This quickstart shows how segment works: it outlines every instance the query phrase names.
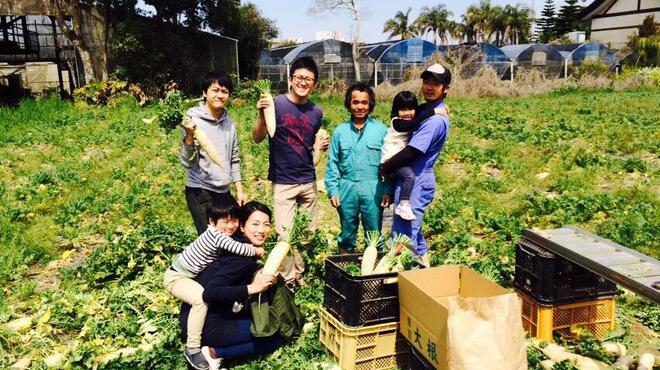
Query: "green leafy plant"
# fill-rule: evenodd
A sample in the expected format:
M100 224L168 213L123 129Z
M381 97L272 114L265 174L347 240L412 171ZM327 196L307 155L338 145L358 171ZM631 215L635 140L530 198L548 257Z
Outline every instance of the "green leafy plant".
M362 275L361 271L361 267L356 263L352 262L352 263L347 264L345 268L344 269L349 275L354 276L360 276Z
M183 118L183 92L176 90L167 94L165 98L158 103L157 115L158 123L161 127L167 131L170 131L179 126Z

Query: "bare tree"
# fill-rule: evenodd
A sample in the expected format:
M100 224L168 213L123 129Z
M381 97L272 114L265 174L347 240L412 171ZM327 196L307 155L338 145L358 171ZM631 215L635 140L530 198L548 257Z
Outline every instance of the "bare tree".
M308 10L308 13L312 15L338 11L348 11L352 17L354 25L352 35L352 55L356 80L361 80L359 61L358 62L359 55L358 42L359 44L360 21L361 12L358 4L359 0L316 0L315 5Z

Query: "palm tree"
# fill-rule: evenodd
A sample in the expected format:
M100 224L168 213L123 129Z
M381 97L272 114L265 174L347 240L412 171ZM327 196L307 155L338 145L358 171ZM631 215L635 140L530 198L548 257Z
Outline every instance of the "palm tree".
M478 7L474 5L470 5L463 16L464 23L471 32L468 33L474 33L474 41L488 41L490 33L489 16L492 10L490 0L481 0ZM468 36L468 42L471 41Z
M418 30L416 28L412 23L409 23L409 16L412 9L410 6L406 13L401 12L403 11L398 11L393 18L386 21L384 25L383 32L390 32L389 40L390 39L396 36L400 36L402 40L414 37L417 33Z
M461 41L465 40L469 42L474 38L473 34L467 33L470 31L465 24L460 22L450 21L449 26L449 35L452 37Z
M447 43L447 35L452 27L451 22L448 18L452 16L452 12L447 10L445 4L440 4L432 8L426 7L422 7L420 15L415 22L416 25L422 33L429 32L433 32L435 43L442 42Z
M465 37L467 42L469 43L478 41L478 37L479 33L478 28L478 22L477 17L474 11L477 8L472 6L468 8L465 14L462 15L462 21L458 25L457 29L461 30L461 34Z
M491 11L488 18L488 27L490 31L489 38L494 32L495 36L495 44L499 45L503 44L504 40L504 36L507 29L507 15L502 7L496 5Z
M504 12L506 16L506 27L507 25L506 33L511 44L518 44L529 39L531 27L533 22L533 12L529 7L517 5L514 6L510 5L505 5Z

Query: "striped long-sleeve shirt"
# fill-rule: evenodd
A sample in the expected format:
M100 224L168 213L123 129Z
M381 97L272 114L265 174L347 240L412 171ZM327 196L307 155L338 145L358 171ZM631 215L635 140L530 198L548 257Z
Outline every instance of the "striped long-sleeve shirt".
M204 233L203 233L194 241L180 254L174 257L172 268L181 273L194 277L203 270L218 257L221 249L240 256L255 256L257 252L256 248L251 244L237 242L227 235L220 232L210 225Z

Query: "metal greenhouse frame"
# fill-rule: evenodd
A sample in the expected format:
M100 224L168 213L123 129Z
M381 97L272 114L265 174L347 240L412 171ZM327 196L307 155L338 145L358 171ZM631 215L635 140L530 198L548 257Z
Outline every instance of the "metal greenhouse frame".
M271 80L274 89L278 91L286 91L288 88L288 78L290 66L292 62L301 57L306 56L313 58L319 67L319 79L341 79L347 81L355 81L355 73L352 55L352 44L334 39L327 39L325 40L307 42L293 46L274 48L264 52L259 61L259 74L258 78Z
M520 45L508 45L500 48L510 60L514 62L515 68L514 75L521 68L537 70L541 72L548 78L556 78L562 76L562 71L566 70L567 59L556 49L551 46L543 44L522 44Z
M491 67L496 73L498 77L503 78L509 77L513 63L500 48L492 44L484 43L478 43L474 44L465 44L448 46L450 50L458 51L462 51L462 63L466 63L461 73L466 77L474 76L481 68L487 65Z
M18 94L22 86L30 86L30 90L43 91L57 87L62 97L72 94L74 88L84 84L84 76L78 54L72 43L67 39L58 26L54 16L38 15L0 15L0 78L6 81L0 84L13 91L8 94ZM48 79L50 66L54 68L57 74L55 86ZM68 26L71 27L70 20L67 20Z
M391 84L395 85L403 82L406 72L409 68L428 64L431 57L437 52L444 54L445 50L431 42L418 38L412 38L410 39L389 41L364 45L360 49L361 55L368 59L368 65L361 69L371 72L369 79L376 86L380 83L385 81Z

